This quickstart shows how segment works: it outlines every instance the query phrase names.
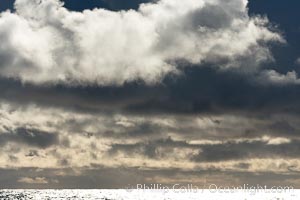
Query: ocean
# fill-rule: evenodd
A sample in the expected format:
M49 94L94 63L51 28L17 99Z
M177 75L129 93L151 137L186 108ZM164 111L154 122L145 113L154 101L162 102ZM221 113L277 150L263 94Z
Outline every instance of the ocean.
M157 190L127 190L124 189L120 190L0 190L0 200L197 200L212 200L210 199L219 200L219 199L226 200L249 200L253 199L258 200L299 200L300 195L300 191L298 190L291 193L273 193L269 191L261 193L251 193L243 191L229 192L224 191L214 192L206 190L200 190L196 192L192 191L179 191L171 190L173 191Z
M176 199L198 199L196 193L182 194L177 194L173 192L157 191L149 191L126 190L121 190L0 190L0 199L9 200L132 200L158 200L163 199L161 200Z

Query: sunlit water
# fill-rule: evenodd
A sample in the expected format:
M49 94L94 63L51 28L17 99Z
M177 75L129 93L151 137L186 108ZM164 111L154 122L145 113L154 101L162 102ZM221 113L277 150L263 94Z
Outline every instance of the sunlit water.
M124 199L121 195L125 195L126 191L112 190L1 190L0 193L0 199L15 200L50 200L54 199L54 200L58 199L63 200L63 199L70 200L87 200L91 199L96 200L101 200L112 199L110 200L119 199Z
M145 191L147 192L124 190L0 190L0 199L11 200L72 200L132 200L130 199L137 200L158 200L163 199L161 200L186 199L199 199L199 196L195 194L175 194L172 192L168 193L161 191L160 192L156 191Z
M292 193L285 193L277 194L268 192L266 193L261 193L253 194L246 192L241 191L232 193L217 192L212 193L209 191L204 192L200 190L198 192L170 191L146 190L142 191L134 190L0 190L0 200L197 200L220 200L218 199L227 200L253 200L251 199L260 200L281 200L285 199L292 200L300 200L300 190L296 191Z

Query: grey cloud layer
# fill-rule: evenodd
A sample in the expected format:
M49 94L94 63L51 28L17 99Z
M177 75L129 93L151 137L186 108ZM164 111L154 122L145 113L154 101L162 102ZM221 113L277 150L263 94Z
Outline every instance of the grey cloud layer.
M106 165L110 167L124 166L133 167L139 166L165 168L171 167L173 162L186 162L182 169L194 169L199 163L202 168L209 169L209 161L216 168L228 169L232 168L239 170L235 162L249 162L244 158L253 159L271 159L270 164L283 158L290 159L288 163L274 170L290 171L288 167L293 165L295 169L300 168L299 162L292 159L298 159L299 143L300 136L296 133L300 130L298 118L290 115L271 115L271 118L252 118L246 115L214 115L172 116L168 115L160 116L116 115L108 115L104 113L92 114L85 114L65 111L58 109L43 109L33 106L16 109L4 103L1 107L0 135L2 143L2 158L0 166L21 167L63 167L67 166L74 167L91 167L95 164ZM258 166L254 164L250 171L266 171L268 166ZM217 162L224 162L222 167ZM235 163L225 163L230 160ZM31 162L33 158L36 162Z
M5 132L0 135L2 145L5 145L5 143L10 142L24 143L30 146L45 148L57 143L58 142L57 137L55 134L42 131L33 129L28 129L21 127L13 131L9 130L6 130L9 132L5 133ZM4 125L4 129L6 128Z
M42 106L49 107L57 107L69 110L74 110L93 113L102 112L112 113L113 112L149 114L153 114L157 113L164 114L198 114L244 112L261 115L272 113L290 112L295 114L299 113L299 88L297 84L290 84L278 81L276 84L260 84L267 79L260 76L227 72L220 72L208 67L186 66L185 76L178 78L168 77L162 84L154 86L147 86L139 83L127 84L122 87L75 87L71 88L62 86L50 87L40 87L28 84L24 85L17 81L6 79L1 79L0 84L1 92L0 99L19 104L35 103ZM259 76L258 83L251 81Z
M285 184L294 183L291 177L300 171L299 146L300 138L298 134L300 121L297 115L278 113L265 114L260 116L242 113L220 114L160 115L129 114L98 112L81 112L47 106L3 104L2 102L0 112L0 136L1 140L0 167L8 169L18 168L26 171L29 167L37 169L16 179L13 187L22 187L25 183L29 187L68 187L73 185L67 181L81 180L87 183L86 187L92 188L99 184L103 187L112 187L117 188L122 186L113 181L114 177L123 175L132 169L134 174L140 174L138 182L146 183L150 180L144 171L155 170L148 175L156 178L151 181L170 183L175 182L183 183L187 181L182 174L186 173L193 178L195 182L201 183L200 173L210 178L212 172L232 173L240 184L244 179L239 174L262 174L271 173L269 181L285 175ZM107 170L111 172L110 178L101 173L97 177L97 181L92 178L94 173ZM217 178L228 177L223 174L218 174ZM128 177L124 176L122 184L126 183ZM66 174L67 169L76 170ZM50 176L46 171L51 168ZM13 174L10 180L13 181Z
M58 0L17 0L15 3L16 13L5 12L1 13L0 22L0 36L1 40L0 53L1 62L0 69L0 75L38 84L43 83L87 84L110 85L118 85L135 80L142 80L148 83L154 83L160 81L167 73L179 73L174 60L183 59L193 63L207 62L217 64L223 68L234 67L241 67L240 58L251 58L252 63L248 70L256 68L258 63L271 59L269 51L265 44L271 41L282 41L281 36L268 30L268 21L264 18L248 16L247 1L243 0L222 1L192 0L183 1L175 0L162 0L155 3L142 4L137 12L133 10L116 12L101 9L87 10L80 12L73 12L66 10Z
M72 169L51 169L51 168L42 170L35 168L23 168L18 170L12 169L0 169L0 174L3 179L10 180L4 183L0 182L0 187L19 188L42 188L46 189L51 188L88 188L109 188L122 188L133 187L137 184L143 183L148 184L159 183L163 183L172 187L173 184L178 184L178 179L183 184L187 184L193 182L194 186L202 187L206 186L208 188L210 184L215 184L225 186L230 182L235 181L230 186L234 185L238 186L242 185L246 182L252 186L259 184L262 185L282 186L283 180L287 180L287 186L296 185L299 187L299 174L287 175L284 174L280 175L273 173L260 173L256 174L224 172L215 170L205 171L182 171L178 169L174 169L167 171L160 171L153 169L139 170L135 168L126 168L120 169L98 167L101 169L81 169L81 175L74 175L79 171Z

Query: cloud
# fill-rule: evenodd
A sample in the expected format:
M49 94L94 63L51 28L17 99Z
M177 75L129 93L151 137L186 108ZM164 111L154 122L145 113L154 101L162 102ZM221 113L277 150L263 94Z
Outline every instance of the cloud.
M300 58L298 58L297 60L296 58L295 64L300 65Z
M83 113L54 108L46 108L34 106L27 106L17 107L10 105L2 105L0 111L0 136L1 142L0 167L34 167L45 168L49 167L58 168L70 167L74 168L91 167L95 165L104 165L110 167L152 167L165 168L182 163L182 169L193 169L198 166L206 169L213 168L219 168L230 169L244 158L255 159L266 159L273 156L269 163L284 157L291 159L297 158L299 136L295 133L300 129L298 116L275 114L257 116L246 114L222 115L218 114L196 115L145 115L94 113ZM266 166L261 166L259 170L266 170ZM258 170L254 166L247 170ZM196 162L200 159L204 162ZM253 160L247 164L253 164Z
M25 155L28 157L32 157L39 156L39 154L37 150L30 150L28 154Z
M88 169L76 170L68 168L66 169L56 169L50 168L42 170L35 168L3 169L0 169L0 175L4 181L0 181L0 188L19 188L24 189L29 188L52 189L72 189L76 188L85 189L85 188L92 189L102 188L111 189L122 189L143 183L147 184L160 183L172 186L174 184L180 184L184 185L191 184L200 188L202 188L205 184L207 188L210 184L215 184L224 186L243 185L245 182L250 185L265 185L269 186L280 185L292 186L295 188L300 188L299 181L300 178L299 173L285 174L279 174L271 172L257 173L240 172L236 173L231 171L227 172L223 172L219 170L202 170L186 171L178 169L170 169L166 170L150 169L124 168L120 169L110 168L104 168L100 166L98 169ZM48 184L37 184L33 185L19 182L20 177L44 177L48 180ZM80 191L77 196L84 197L86 194ZM247 166L245 163L240 163L241 168ZM66 197L64 192L61 197ZM15 193L10 195L15 195Z
M298 133L300 129L299 78L296 69L270 65L264 61L275 61L271 54L270 44L284 41L264 17L248 14L247 0L162 0L144 4L137 10L109 11L128 6L135 6L143 0L130 1L106 0L111 8L73 12L56 0L17 0L14 11L1 13L0 20L0 145L0 174L4 181L0 181L0 187L80 188L121 188L127 184L160 182L165 183L202 183L207 176L214 184L217 179L221 184L267 182L272 184L293 183L299 184L300 161L299 157L300 137Z
M287 135L297 135L298 130L291 125L288 121L282 120L280 121L276 121L272 123L269 127L271 131L276 133L277 132L284 132L286 136Z
M93 86L81 87L68 87L64 85L59 85L51 87L46 87L29 84L23 84L16 80L8 79L0 79L1 100L17 106L24 106L33 103L43 107L54 107L66 110L87 113L121 113L146 115L167 114L207 114L226 113L228 114L236 112L262 115L268 113L299 113L299 84L272 84L268 79L264 78L258 73L251 74L228 71L220 71L214 68L207 66L192 66L186 65L184 72L185 75L178 78L168 76L163 80L162 84L154 85L148 85L137 83L128 83L119 87L110 86L102 87Z
M21 183L32 184L48 184L48 182L46 178L44 177L37 177L33 178L27 177L21 177L17 182Z
M142 80L149 84L159 82L166 74L179 73L174 60L185 60L191 63L201 63L205 62L217 64L222 68L242 66L241 58L251 58L253 65L243 67L254 68L258 63L270 59L269 49L264 44L273 41L282 41L282 37L268 29L268 22L266 18L248 16L247 1L241 0L222 1L194 0L181 1L177 0L162 0L155 3L142 4L137 11L133 10L116 12L102 9L86 10L79 12L72 12L63 7L62 3L57 0L16 0L15 5L16 13L2 12L0 19L0 37L1 41L0 50L0 76L9 77L36 84L59 83L70 85L84 85L88 84L107 85L118 85L137 80Z
M297 153L299 150L299 141L291 141L287 139L283 138L277 138L269 140L268 142L257 141L255 142L244 142L236 143L232 142L214 145L203 145L201 146L198 154L193 159L198 162L203 162L207 161L210 162L215 161L238 160L244 160L256 158L273 158L271 159L278 158L295 158L299 159L299 155Z
M58 143L58 138L56 134L50 133L40 130L34 129L30 129L21 127L14 130L6 130L8 131L0 134L1 144L5 144L9 142L15 142L41 148L46 148L53 145ZM4 127L5 130L9 127Z
M274 70L266 70L262 72L259 78L262 84L274 84L279 85L300 84L300 79L298 78L298 74L294 71L287 72L286 74L281 74Z
M0 152L0 174L3 167L7 170L16 168L24 170L31 168L38 168L38 170L25 174L12 175L9 180L15 182L13 187L37 187L36 185L24 184L25 179L18 183L19 177L29 177L31 182L37 181L33 177L45 177L48 183L38 187L70 187L76 183L70 181L81 181L88 184L83 188L92 188L99 184L111 187L121 187L114 181L117 176L125 177L122 184L127 182L129 176L125 175L128 169L134 169L132 173L139 174L139 181L143 183L149 181L149 177L159 174L164 178L160 181L177 181L184 182L183 175L178 177L173 175L185 172L188 177L200 172L208 176L213 172L233 173L238 178L240 173L246 173L250 175L260 173L273 173L280 177L285 174L290 176L300 171L299 152L299 146L300 137L296 134L300 127L300 120L298 116L278 114L267 114L255 115L239 113L223 115L219 114L166 115L144 115L120 113L114 114L104 112L87 113L48 107L26 106L0 105L0 139L1 143ZM52 168L57 173L49 175L46 170ZM62 173L71 168L73 171L66 174ZM151 175L145 175L145 172L149 172L155 170ZM101 172L102 176L94 176L96 172ZM159 176L155 176L155 180L159 180ZM5 184L0 182L0 187ZM53 181L58 179L58 183Z
M188 143L184 141L176 141L171 138L160 140L153 140L149 142L141 142L133 144L114 144L108 152L112 156L117 156L121 157L124 156L128 158L135 157L139 157L147 159L168 160L185 160L188 164L188 160L203 164L207 162L217 167L214 162L223 162L222 167L226 168L227 167L224 161L246 161L250 159L270 159L268 158L277 159L284 158L297 159L300 157L297 153L299 150L299 140L294 140L292 141L286 138L280 138L262 137L264 138L248 139L235 139L237 140L203 142L198 144L194 143Z

